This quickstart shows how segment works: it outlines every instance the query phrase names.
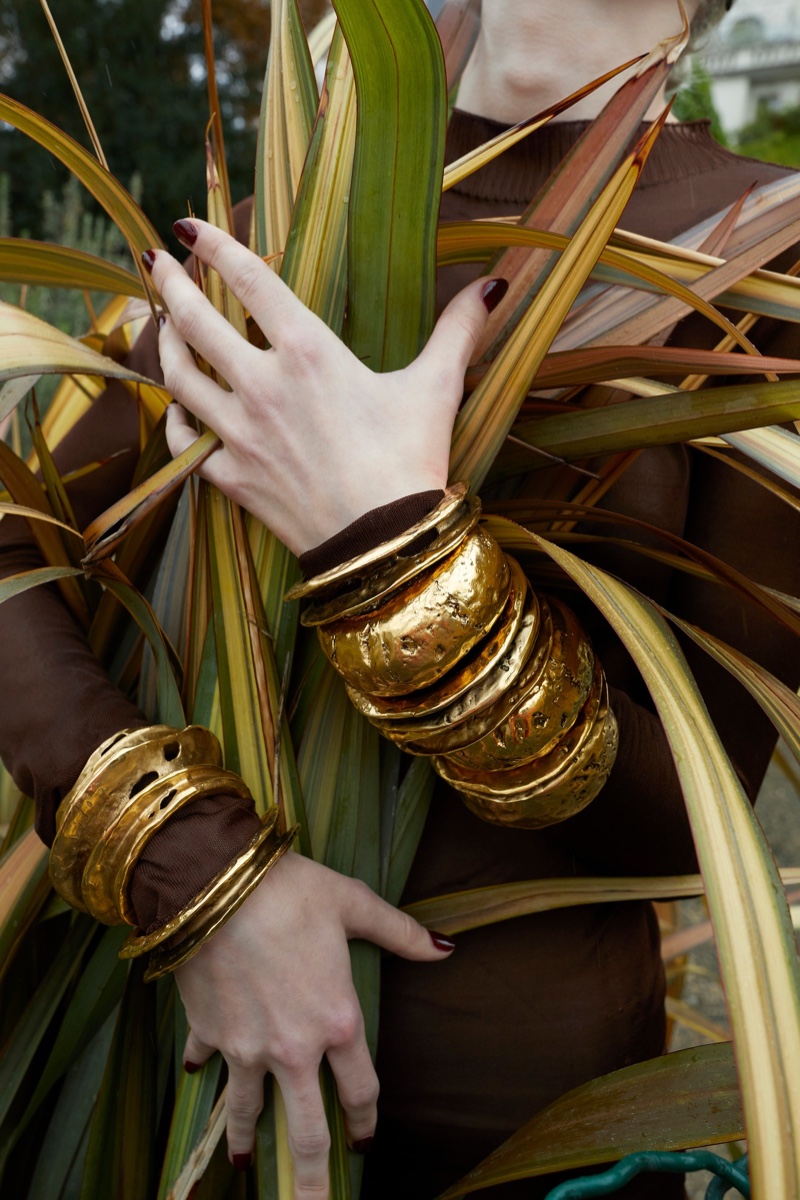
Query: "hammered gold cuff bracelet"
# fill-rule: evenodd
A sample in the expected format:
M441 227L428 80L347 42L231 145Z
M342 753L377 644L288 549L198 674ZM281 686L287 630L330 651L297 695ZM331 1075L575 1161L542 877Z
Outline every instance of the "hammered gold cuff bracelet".
M50 856L50 878L57 892L72 906L87 912L104 924L136 924L128 895L134 870L147 843L180 809L202 796L225 794L252 801L251 794L239 776L223 768L220 743L211 732L197 725L180 730L165 726L155 726L121 732L108 739L91 755L77 781L60 805L56 817L57 829ZM289 847L295 831L282 837L277 829L278 809L271 809L252 843L171 921L150 935L131 935L120 954L129 958L161 946L157 962L152 963L147 977L155 977L187 960L240 906L267 871ZM188 934L174 950L165 950L162 944L180 932Z
M618 735L603 671L576 617L561 601L534 593L519 564L479 524L480 502L457 483L430 514L398 538L293 588L287 598L307 600L300 620L316 628L324 652L344 680L352 703L388 738L411 753L431 756L435 770L459 791L469 808L484 820L531 829L562 821L589 804L606 782L615 759Z

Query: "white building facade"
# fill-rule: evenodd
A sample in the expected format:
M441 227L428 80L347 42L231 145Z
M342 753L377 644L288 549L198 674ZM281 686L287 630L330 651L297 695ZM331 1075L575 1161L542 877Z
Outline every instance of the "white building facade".
M721 24L701 58L711 77L714 103L726 134L733 135L756 118L759 108L766 107L775 111L800 106L800 0L738 0Z

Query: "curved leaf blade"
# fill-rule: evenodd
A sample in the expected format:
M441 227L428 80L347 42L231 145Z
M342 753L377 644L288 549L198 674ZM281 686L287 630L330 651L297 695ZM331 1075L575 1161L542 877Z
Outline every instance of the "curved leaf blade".
M725 1042L718 1045L696 1047L625 1068L579 1087L548 1106L484 1161L438 1199L451 1200L504 1182L614 1161L639 1150L678 1150L737 1140L743 1136L742 1113L731 1043Z

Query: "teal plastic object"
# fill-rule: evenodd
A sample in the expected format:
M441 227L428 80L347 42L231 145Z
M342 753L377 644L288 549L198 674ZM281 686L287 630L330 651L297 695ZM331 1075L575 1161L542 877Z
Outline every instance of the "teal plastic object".
M747 1200L751 1197L746 1155L734 1164L711 1152L699 1150L679 1152L642 1152L629 1155L613 1167L602 1173L568 1181L557 1186L548 1193L546 1200L583 1200L588 1197L611 1195L640 1173L653 1171L688 1173L700 1170L710 1171L715 1175L706 1192L705 1200L721 1200L733 1187Z

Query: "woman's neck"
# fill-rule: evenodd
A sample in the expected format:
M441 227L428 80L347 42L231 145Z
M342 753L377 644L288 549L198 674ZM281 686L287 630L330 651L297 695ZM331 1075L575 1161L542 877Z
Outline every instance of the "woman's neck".
M458 107L466 111L512 124L543 110L612 68L649 51L662 40L680 33L681 21L677 0L484 0L480 35L459 87ZM565 112L561 120L594 118L624 77L618 77ZM654 117L663 107L663 95L656 99L648 116ZM698 6L699 0L684 0L690 19Z

